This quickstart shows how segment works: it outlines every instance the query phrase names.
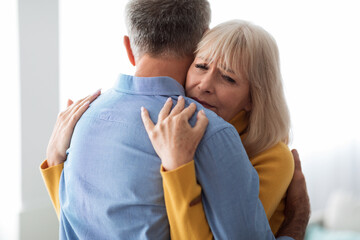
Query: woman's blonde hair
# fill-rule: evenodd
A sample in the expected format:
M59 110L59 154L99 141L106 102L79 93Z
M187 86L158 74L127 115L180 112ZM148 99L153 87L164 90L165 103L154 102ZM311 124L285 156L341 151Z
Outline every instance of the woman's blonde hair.
M262 28L248 22L240 20L233 20L221 24L208 31L201 40L195 53L199 56L210 61L217 60L220 65L224 68L233 70L236 75L249 81L252 108L248 115L249 123L246 131L247 135L243 142L245 148L249 157L254 157L259 153L268 149L281 141L288 144L290 128L290 120L289 111L285 100L280 69L280 65L278 48L276 42L272 36Z

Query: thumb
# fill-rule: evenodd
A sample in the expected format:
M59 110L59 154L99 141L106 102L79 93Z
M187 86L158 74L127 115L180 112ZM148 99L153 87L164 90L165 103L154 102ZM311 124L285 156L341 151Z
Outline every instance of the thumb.
M204 111L205 110L202 110L198 112L197 117L197 121L194 127L194 130L198 132L201 139L207 127L209 121L208 120Z

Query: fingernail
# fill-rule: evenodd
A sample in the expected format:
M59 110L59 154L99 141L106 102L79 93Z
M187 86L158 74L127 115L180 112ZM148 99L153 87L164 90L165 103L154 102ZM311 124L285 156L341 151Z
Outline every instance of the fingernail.
M85 106L86 105L90 105L90 101L86 101L83 105Z
M101 90L101 88L99 89L92 94L92 96L94 96L100 94Z
M167 100L167 102L171 101L171 97L170 96Z
M200 112L206 116L205 111L204 110L200 110Z
M145 112L143 111L145 110L143 106L141 106L141 112Z
M180 95L178 98L178 100L180 100L184 98Z

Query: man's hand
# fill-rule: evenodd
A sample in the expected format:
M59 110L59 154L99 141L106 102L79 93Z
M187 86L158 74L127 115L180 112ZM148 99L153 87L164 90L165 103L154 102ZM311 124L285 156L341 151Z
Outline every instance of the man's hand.
M294 158L295 164L295 169L293 177L288 189L287 194L285 212L285 219L283 224L278 233L278 237L281 236L288 236L293 238L296 240L300 240L304 239L306 228L309 220L310 214L310 204L306 186L305 178L302 172L301 164L300 160L299 155L296 149L293 149L292 152Z
M95 93L78 101L74 104L72 100L68 100L67 105L67 109L59 113L54 129L50 138L49 143L47 149L47 158L48 168L62 163L66 160L66 150L68 149L74 128L77 122L89 106L89 104L97 98L102 92L98 89Z

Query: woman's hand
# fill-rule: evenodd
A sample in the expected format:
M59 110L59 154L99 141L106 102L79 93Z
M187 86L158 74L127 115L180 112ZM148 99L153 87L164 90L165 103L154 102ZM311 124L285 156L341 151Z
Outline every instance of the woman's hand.
M193 102L188 107L184 109L185 103L185 99L181 96L180 96L176 105L172 111L170 112L172 105L172 101L170 97L164 105L158 116L158 121L155 126L152 121L147 110L142 106L141 116L146 130L153 146L160 159L165 170L173 170L193 160L196 149L205 131L208 124L208 120L203 110L199 111L197 115L197 121L194 127L191 126L188 121L195 114L196 106Z
M51 136L49 142L47 149L47 157L48 167L54 166L62 163L67 159L66 151L69 147L74 128L76 124L82 115L87 109L90 103L96 99L101 93L101 90L98 90L93 94L80 100L75 103L69 99L67 103L67 109L59 113L58 117Z

